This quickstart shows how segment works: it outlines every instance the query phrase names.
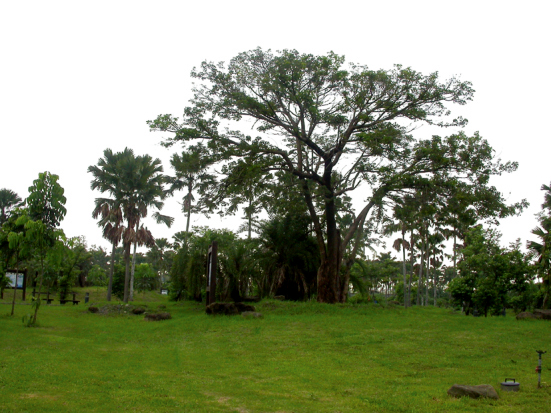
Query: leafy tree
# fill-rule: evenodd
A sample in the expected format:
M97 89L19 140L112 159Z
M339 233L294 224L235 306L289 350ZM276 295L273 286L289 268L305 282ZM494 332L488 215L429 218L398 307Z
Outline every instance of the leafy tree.
M0 226L4 224L7 220L11 211L22 204L22 200L14 191L4 188L0 190Z
M24 212L18 209L13 215L12 213L0 228L0 255L1 259L0 266L0 286L3 295L4 290L9 284L9 280L5 275L8 268L15 268L18 274L20 266L27 257L29 250L25 242L25 230L23 224L17 224L17 220ZM12 302L11 316L14 313L17 290L15 287Z
M321 57L285 50L276 54L258 49L237 55L227 66L205 62L191 75L201 83L195 88L191 106L185 109L182 121L170 115L161 115L148 123L152 129L173 132L174 136L165 140L166 146L181 141L184 145L198 141L205 141L213 159L225 165L232 165L231 159L249 157L264 171L269 171L286 182L292 182L310 216L321 259L317 274L317 300L332 303L345 300L353 258L343 261L344 253L351 244L350 257L354 257L363 241L363 229L366 218L388 195L423 183L429 175L438 173L444 176L460 176L469 181L515 169L515 164L494 164L492 148L477 134L468 138L463 132L446 138L437 137L419 142L414 141L405 125L425 123L443 126L462 125L463 119L448 120L447 103L464 104L472 98L473 91L469 82L462 82L454 78L441 82L436 73L425 76L411 69L398 66L391 70L370 70L365 66L351 64L348 70L343 68L344 58L333 53ZM349 227L339 228L337 219L342 197L355 190L361 190L368 196ZM232 127L245 119L253 122L260 137L249 137Z
M32 319L31 324L36 324L38 310L40 306L40 297L44 275L44 261L49 250L56 251L60 251L60 248L54 249L54 248L64 236L63 231L56 229L65 216L67 211L65 207L66 199L64 195L64 190L58 182L59 177L46 171L40 174L29 189L29 195L27 199L28 216L23 214L18 220L19 224L24 223L26 232L25 237L29 244L33 246L40 262L40 273L38 283L38 299L34 301L34 313Z
M110 280L104 268L97 264L94 264L88 273L87 280L88 282L97 287L106 286ZM112 279L111 281L111 288L112 286Z
M84 272L91 258L91 254L88 252L85 238L81 236L82 237L73 237L66 240L65 239L61 262L59 266L60 284L60 293L63 298L69 293L69 289L75 284L75 280Z
M143 292L145 297L145 291L150 291L156 288L158 279L157 280L157 275L151 265L146 263L143 263L136 266L136 284L138 292Z
M160 288L162 288L168 277L170 268L171 268L174 251L172 251L172 244L165 238L158 238L147 253L148 262L149 261L158 275Z
M448 289L455 303L463 305L467 316L475 306L485 316L490 312L495 315L500 314L503 308L509 305L511 296L527 294L532 277L532 269L529 263L529 258L520 251L519 242L513 244L509 250L503 250L499 245L500 234L493 230L485 230L479 225L470 230L466 237L466 245L463 252L463 258L458 265L460 276L450 282Z

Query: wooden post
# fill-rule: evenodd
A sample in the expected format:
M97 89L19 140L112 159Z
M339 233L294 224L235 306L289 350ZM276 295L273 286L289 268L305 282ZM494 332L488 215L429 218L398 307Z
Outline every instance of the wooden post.
M217 268L217 253L218 245L215 240L211 245L208 250L207 259L207 278L206 301L207 306L215 302L216 298L216 290Z

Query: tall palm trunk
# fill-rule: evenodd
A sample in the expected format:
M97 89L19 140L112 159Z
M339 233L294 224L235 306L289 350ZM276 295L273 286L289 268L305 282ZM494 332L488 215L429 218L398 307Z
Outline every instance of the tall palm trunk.
M184 243L187 248L188 242L189 232L191 213L191 199L192 193L191 195L192 188L191 183L188 188L189 191L187 197L187 210L186 227L186 231L184 239Z
M411 307L412 304L411 299L411 294L412 288L411 286L412 280L414 276L414 233L413 229L411 229L410 238L410 263L411 273L409 274L408 285L408 307Z
M129 245L125 245L124 257L125 261L125 271L124 292L124 296L123 300L125 304L127 304L129 300L129 295L130 273L130 243L127 244Z
M111 301L114 270L114 263L115 251L116 247L114 241L112 244L112 249L110 267L109 280L108 284L107 297L107 301Z
M424 239L422 239L421 244L420 259L420 263L418 277L418 285L416 297L416 304L418 307L421 303L422 289L423 267L424 263L425 243Z
M433 264L433 304L436 308L437 302L437 274L436 269ZM433 255L433 261L435 258L433 253Z
M133 251L132 258L131 271L129 289L129 301L133 301L134 288L135 268L136 259L137 241L135 241L133 245Z
M131 268L131 272L129 288L129 297L130 301L133 301L134 289L135 270L136 258L136 253L137 249L139 228L140 220L141 219L137 218L133 245L132 264Z
M403 256L402 264L403 280L404 302L404 307L406 308L408 307L407 302L407 281L406 272L405 251L405 229L403 225L402 226L402 258Z
M430 272L430 246L428 238L428 232L427 232L426 253L426 257L425 274L426 272L425 281L425 296L424 305L428 307L429 295L429 288L430 282L429 283Z

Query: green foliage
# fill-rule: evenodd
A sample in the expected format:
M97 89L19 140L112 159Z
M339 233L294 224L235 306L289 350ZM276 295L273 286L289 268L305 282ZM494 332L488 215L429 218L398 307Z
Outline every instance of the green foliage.
M92 266L92 267L88 273L87 280L91 285L98 286L106 286L108 281L108 279L106 271L101 266L96 264L97 265Z
M151 265L146 263L143 263L136 266L135 273L135 282L137 290L140 292L150 291L156 288L158 284L157 274L156 273Z
M65 216L67 211L65 207L66 199L64 195L64 190L58 182L60 177L47 171L39 174L39 178L33 182L33 184L29 189L29 196L26 201L28 207L29 215L32 220L40 220L48 228L54 228L58 227Z
M114 269L113 277L112 294L116 296L120 301L124 301L124 293L125 271L125 266L121 264L115 264Z
M240 241L234 233L228 230L213 230L206 227L196 227L189 238L187 248L185 244L176 253L170 273L171 283L171 297L176 300L186 298L200 301L206 288L206 264L208 248L215 240L218 244L218 272L217 299L225 300L239 296L240 275L248 276L240 271L237 254L243 254L243 250L240 246Z
M257 280L258 289L261 296L276 295L282 295L291 300L301 300L310 298L316 290L316 277L320 259L316 242L309 234L309 226L311 222L307 215L290 213L285 216L275 216L270 220L261 225L259 230L258 249L256 253L257 262L262 270L261 278Z
M33 319L32 314L25 314L22 318L22 322L25 327L31 327L33 324Z
M175 134L164 141L166 147L180 142L186 147L206 147L210 160L219 166L219 185L210 185L201 194L211 208L232 214L238 203L245 204L248 230L250 234L254 216L267 193L271 198L278 215L307 211L315 234L320 257L317 298L323 302L343 301L348 287L348 274L361 245L365 243L364 226L373 210L383 211L384 199L413 191L430 183L444 191L447 182L463 182L469 189L487 187L489 176L515 171L517 164L494 162L492 147L480 135L467 136L463 131L447 137L436 136L416 142L404 125L428 123L443 126L462 126L466 121L461 118L449 119L448 103L465 104L473 95L471 84L455 78L440 82L437 73L425 75L400 65L388 70L371 70L366 66L354 64L344 68L344 57L331 53L323 57L287 50L275 53L258 49L238 54L228 65L205 62L191 74L198 81L190 107L185 108L182 120L170 115L161 115L148 123L153 130L167 131ZM357 212L349 201L351 192L356 190L371 194ZM259 136L253 138L234 129L232 123L249 121ZM338 218L346 215L351 219L347 226ZM489 186L485 196L497 191Z
M14 191L4 188L0 190L0 226L2 226L8 219L11 214L11 211L16 208L22 204L22 200Z
M480 313L486 315L490 312L494 315L500 314L503 308L511 305L512 297L514 305L524 311L529 305L530 289L530 283L533 277L533 268L529 262L529 257L522 253L518 242L514 244L507 250L503 250L499 245L499 233L490 230L484 231L481 226L477 226L467 233L466 242L462 260L459 264L460 276L449 283L448 290L455 304L464 306L467 316L475 306Z

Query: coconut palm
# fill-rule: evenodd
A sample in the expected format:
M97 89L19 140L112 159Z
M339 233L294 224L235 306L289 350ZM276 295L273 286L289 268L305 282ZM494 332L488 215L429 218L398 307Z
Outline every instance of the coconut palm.
M18 206L22 203L22 200L14 191L4 188L0 190L0 226L7 221L9 211L14 208Z

